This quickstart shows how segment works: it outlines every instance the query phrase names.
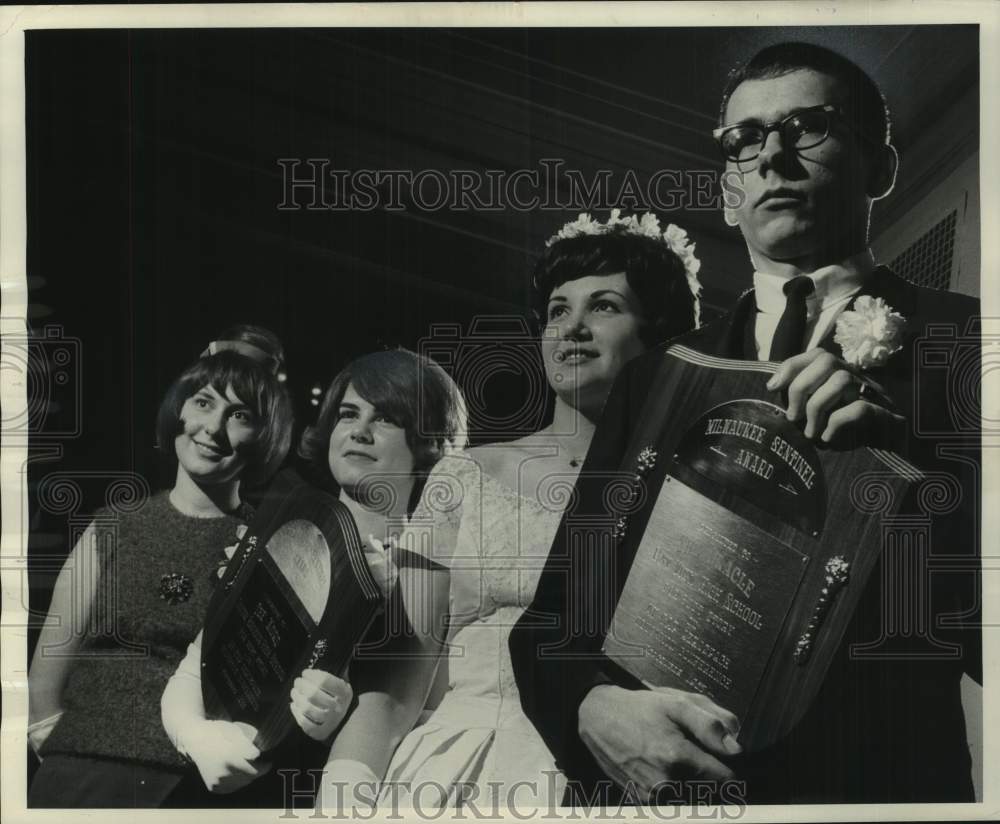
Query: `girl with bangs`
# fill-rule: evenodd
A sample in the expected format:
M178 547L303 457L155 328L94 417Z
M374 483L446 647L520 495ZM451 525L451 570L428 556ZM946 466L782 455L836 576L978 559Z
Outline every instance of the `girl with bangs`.
M223 547L249 515L240 495L243 485L260 485L274 473L289 451L293 421L292 405L278 374L285 356L276 335L256 326L238 326L228 330L176 379L162 400L157 419L157 445L176 476L172 488L155 494L132 511L99 510L75 546L58 577L29 672L29 741L42 761L29 791L28 807L155 807L165 802L187 768L160 725L159 697L193 636L201 629Z
M398 532L417 503L429 470L445 455L461 449L465 445L466 415L461 392L443 369L429 359L403 348L369 354L353 361L335 377L325 395L315 424L304 431L299 452L311 469L316 483L333 491L352 512L361 534L389 538Z

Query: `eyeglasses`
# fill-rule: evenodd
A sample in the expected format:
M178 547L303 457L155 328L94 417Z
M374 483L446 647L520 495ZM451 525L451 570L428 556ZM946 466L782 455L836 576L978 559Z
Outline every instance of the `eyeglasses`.
M712 135L719 145L727 161L741 163L756 160L772 130L780 132L783 145L787 148L799 151L815 147L823 143L829 135L833 115L843 119L843 114L836 106L822 105L799 110L778 121L767 123L742 123L720 127L713 130Z

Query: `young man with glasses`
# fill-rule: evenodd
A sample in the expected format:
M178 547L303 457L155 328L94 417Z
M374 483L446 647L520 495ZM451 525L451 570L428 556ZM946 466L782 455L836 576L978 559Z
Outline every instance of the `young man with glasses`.
M727 163L726 222L741 231L755 269L754 284L728 316L681 339L688 346L719 357L782 362L767 388L788 391L787 417L801 424L806 437L835 445L847 432L902 451L923 468L957 474L955 461L941 463L932 444L915 436L914 419L953 429L943 382L931 392L923 374L917 392L914 343L933 324L952 324L961 336L979 309L976 299L916 287L876 264L868 245L871 203L891 191L898 165L884 100L876 85L857 66L827 49L789 42L764 49L730 78L715 135ZM893 604L877 567L816 700L792 732L767 750L744 754L737 742L738 719L706 697L674 689L632 689L617 685L596 656L638 544L629 540L605 558L570 550L564 519L533 603L509 640L523 705L583 800L609 779L645 794L672 780L746 781L715 800L768 803L801 802L972 801L972 783L959 688L963 668L981 678L981 644L975 632L944 653L940 616L964 613L965 622L976 625L977 583L967 576L951 587L935 576L932 602L923 594L920 607L932 610L933 644L917 637L916 654L878 660L852 657L851 644L876 641ZM656 350L629 365L611 395L577 486L619 470L621 458L664 356ZM833 337L836 320L863 296L880 297L907 320L903 348L867 373L846 363ZM978 485L963 476L964 492L951 518L937 519L931 551L975 557ZM539 653L560 645L576 659ZM601 500L581 488L579 500Z

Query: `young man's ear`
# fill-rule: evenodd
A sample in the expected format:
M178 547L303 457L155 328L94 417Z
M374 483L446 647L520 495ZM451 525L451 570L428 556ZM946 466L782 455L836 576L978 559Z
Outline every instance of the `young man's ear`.
M878 152L869 174L867 193L874 200L881 199L891 192L895 183L899 160L897 150L890 144L880 146Z
M739 223L736 211L743 203L746 197L745 192L742 188L740 177L728 169L722 175L720 182L724 221L730 227L737 227Z

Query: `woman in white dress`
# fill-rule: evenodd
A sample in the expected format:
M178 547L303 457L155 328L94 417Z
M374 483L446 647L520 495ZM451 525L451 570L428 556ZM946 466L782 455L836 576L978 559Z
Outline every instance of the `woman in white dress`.
M543 327L540 343L548 383L556 395L552 423L535 433L509 442L483 446L443 458L431 474L416 512L401 540L402 548L425 556L433 567L449 570L449 628L425 718L398 746L382 782L379 805L421 810L466 804L491 815L512 807L555 806L562 799L563 781L544 743L522 711L508 652L508 634L532 598L545 560L611 385L626 362L654 345L695 327L697 320L698 263L684 233L672 225L665 233L654 216L623 218L614 210L607 224L582 215L552 238L534 273L539 318ZM327 771L327 784L353 777L332 767Z

